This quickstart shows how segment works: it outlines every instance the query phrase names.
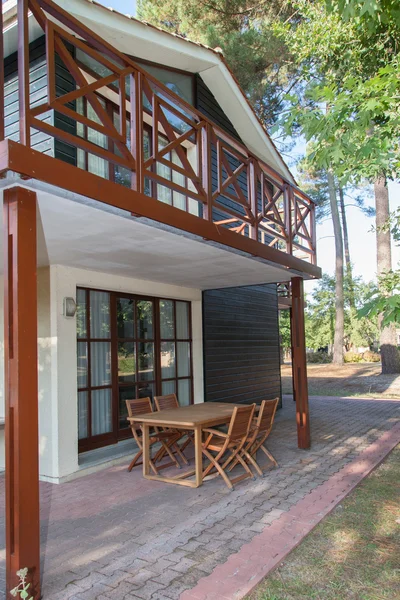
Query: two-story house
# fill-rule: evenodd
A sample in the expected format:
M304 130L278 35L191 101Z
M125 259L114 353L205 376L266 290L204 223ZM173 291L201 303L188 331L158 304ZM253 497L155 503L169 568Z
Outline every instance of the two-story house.
M293 360L299 446L306 449L310 443L304 337L303 280L321 276L316 264L314 204L300 189L219 52L161 30L87 0L9 0L3 4L2 69L0 76L0 161L3 226L4 369L0 389L5 401L8 541L23 550L37 511L37 494L34 490L38 475L52 482L63 482L102 461L129 451L125 399L174 392L182 405L206 401L257 402L280 395L277 283L290 283L291 295L282 301L292 312ZM19 554L8 566L14 571L25 562ZM26 517L27 494L31 506Z

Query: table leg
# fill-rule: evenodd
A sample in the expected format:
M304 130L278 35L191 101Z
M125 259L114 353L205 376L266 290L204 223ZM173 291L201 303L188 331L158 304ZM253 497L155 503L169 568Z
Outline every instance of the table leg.
M194 431L195 453L195 458L196 480L196 488L202 485L203 478L202 473L202 431L201 427L196 427Z
M142 445L143 443L143 476L145 477L150 475L150 466L149 462L150 456L150 446L149 425L143 423L142 427L143 433Z

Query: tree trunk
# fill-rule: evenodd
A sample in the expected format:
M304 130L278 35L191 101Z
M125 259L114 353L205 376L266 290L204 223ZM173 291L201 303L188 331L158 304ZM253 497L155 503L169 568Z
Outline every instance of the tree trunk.
M343 364L344 325L344 307L343 268L344 259L343 250L343 239L336 193L334 176L330 169L328 171L328 183L331 212L334 232L335 244L335 291L336 295L335 304L335 330L334 337L333 360L334 364Z
M344 250L346 269L346 276L348 281L349 297L349 303L351 309L355 309L355 301L353 280L352 273L352 268L350 256L349 241L348 231L347 224L347 219L345 207L343 187L339 186L339 199L341 215L342 223Z
M376 180L374 184L374 188L376 211L376 223L377 255L377 271L378 277L386 271L390 270L392 266L391 247L391 240L390 231L382 230L382 228L389 219L389 197L386 179L382 177ZM397 344L395 324L380 329L380 339L382 374L394 374L400 372L400 359Z

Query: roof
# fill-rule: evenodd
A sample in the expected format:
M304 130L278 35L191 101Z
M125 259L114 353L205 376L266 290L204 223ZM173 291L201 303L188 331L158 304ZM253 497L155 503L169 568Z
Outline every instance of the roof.
M120 51L135 57L193 73L198 73L211 91L224 112L230 120L244 143L250 151L280 173L280 175L291 183L296 183L293 176L238 83L221 52L167 31L129 15L125 15L94 0L55 0L57 4L70 13ZM5 56L15 50L17 46L16 27L11 26L15 12L16 0L9 0L3 4L5 28ZM36 39L42 32L40 27L30 23L30 39ZM7 18L10 24L7 29Z

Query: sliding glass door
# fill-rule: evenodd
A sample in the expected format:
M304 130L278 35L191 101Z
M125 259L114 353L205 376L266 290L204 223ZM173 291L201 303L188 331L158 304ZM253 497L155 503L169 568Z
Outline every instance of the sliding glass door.
M103 291L78 288L77 295L78 426L79 450L83 451L113 443L130 435L125 400L143 397L153 398L155 394L176 393L181 406L193 402L192 350L190 312L190 302L153 298Z
M111 351L112 343L110 305L110 296L109 292L83 290L79 289L77 293L77 328L78 392L78 434L80 440L96 439L98 443L102 444L113 440L112 380Z
M121 433L128 428L126 404L127 399L146 397L154 398L156 386L155 362L154 311L154 301L150 299L139 299L128 296L117 296L116 300L118 375L118 428Z

